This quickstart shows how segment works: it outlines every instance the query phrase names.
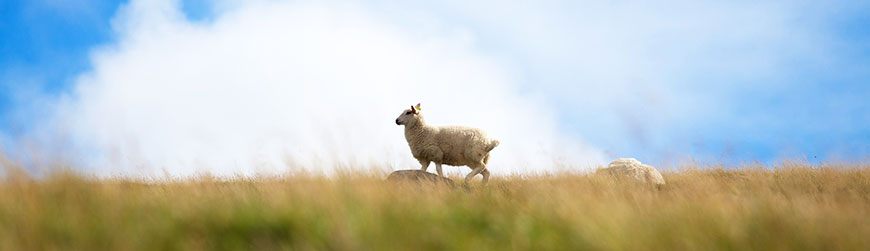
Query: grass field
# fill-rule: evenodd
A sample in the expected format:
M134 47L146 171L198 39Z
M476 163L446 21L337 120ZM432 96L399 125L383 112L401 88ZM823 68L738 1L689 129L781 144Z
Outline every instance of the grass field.
M394 184L383 182L384 174L347 172L330 178L301 175L228 179L218 179L206 176L182 180L142 181L119 178L89 178L61 171L36 180L9 168L0 186L0 250L168 250L253 249L344 250L683 250L870 250L870 168L865 164L851 164L815 166L786 163L775 167L748 166L731 169L684 167L679 171L663 173L668 184L660 187L624 182L603 176L577 174L545 175L529 177L496 177L485 187L478 180L468 189L452 189L437 185Z

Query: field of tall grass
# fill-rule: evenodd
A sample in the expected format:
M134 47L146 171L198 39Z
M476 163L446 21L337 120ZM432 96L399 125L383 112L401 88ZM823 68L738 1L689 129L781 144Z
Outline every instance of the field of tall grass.
M839 164L815 165L784 163L776 166L745 166L725 169L701 166L681 167L679 171L665 172L666 185L659 187L622 181L605 176L569 173L531 176L494 177L488 185L481 185L479 179L468 188L451 188L436 184L389 183L384 181L385 174L345 172L328 178L301 174L223 179L204 175L196 178L151 180L127 178L93 178L62 170L38 179L7 167L0 185L0 250L201 250L222 249L375 250L697 250L870 250L870 169L867 164Z

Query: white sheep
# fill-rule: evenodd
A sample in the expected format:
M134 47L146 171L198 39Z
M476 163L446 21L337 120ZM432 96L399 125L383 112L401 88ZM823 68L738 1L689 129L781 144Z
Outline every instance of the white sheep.
M467 166L473 170L466 177L464 181L468 182L476 175L480 173L483 177L483 182L488 183L490 173L487 169L486 165L490 156L489 152L499 145L499 141L488 137L486 133L481 129L459 126L437 126L427 125L420 111L420 103L405 110L396 120L396 125L405 125L405 136L413 155L422 165L421 170L426 171L431 161L435 163L438 175L443 177L441 165L462 166Z
M608 166L599 168L596 173L607 173L615 177L629 177L641 182L645 182L663 186L665 182L660 172L653 167L642 163L634 158L620 158L610 163Z

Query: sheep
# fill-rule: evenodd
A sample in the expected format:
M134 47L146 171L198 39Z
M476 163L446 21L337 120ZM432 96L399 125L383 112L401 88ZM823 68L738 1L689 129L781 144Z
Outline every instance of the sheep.
M606 167L599 168L595 173L608 173L615 177L629 177L641 182L648 182L659 186L666 184L660 172L653 167L642 163L633 158L620 158L613 161Z
M425 172L431 162L435 163L438 175L443 177L441 164L456 166L467 166L473 170L464 178L467 184L477 173L482 175L484 185L488 182L490 173L486 166L490 156L490 151L499 145L499 141L491 138L481 129L459 126L437 126L427 125L420 111L420 103L403 111L395 121L397 125L404 125L405 136L414 158L418 160L421 165L421 170Z

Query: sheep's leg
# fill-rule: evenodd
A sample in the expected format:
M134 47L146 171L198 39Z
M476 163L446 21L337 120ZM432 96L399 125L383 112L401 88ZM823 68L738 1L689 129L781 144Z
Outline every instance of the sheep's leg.
M484 184L488 183L489 178L490 174L490 171L488 171L488 168L484 168L481 172L481 173L483 177L483 182Z
M484 170L485 170L485 165L480 165L480 164L475 167L474 166L472 172L467 175L464 182L469 183L474 176L480 173Z
M424 172L426 172L430 164L430 161L419 160L419 161L421 165L421 170Z
M444 177L443 173L442 172L442 167L441 163L435 163L436 167L436 170L439 176Z

